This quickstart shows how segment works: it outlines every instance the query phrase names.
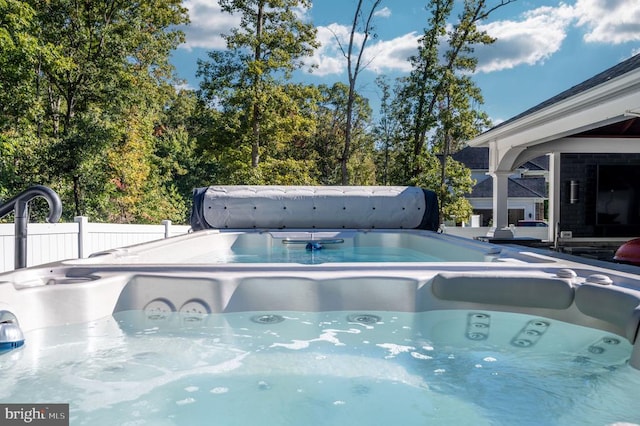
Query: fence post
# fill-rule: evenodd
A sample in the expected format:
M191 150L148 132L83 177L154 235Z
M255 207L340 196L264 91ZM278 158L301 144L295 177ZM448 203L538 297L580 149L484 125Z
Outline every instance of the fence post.
M78 258L84 258L87 249L88 243L88 217L84 216L74 216L74 222L78 223Z
M171 220L164 220L161 222L163 226L164 224L164 238L169 238L171 235L171 224L172 224Z

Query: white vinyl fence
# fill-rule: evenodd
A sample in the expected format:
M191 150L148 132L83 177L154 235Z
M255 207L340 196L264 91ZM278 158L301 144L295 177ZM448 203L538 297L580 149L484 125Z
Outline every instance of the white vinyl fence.
M127 246L187 233L191 227L187 225L172 225L171 221L164 221L158 225L140 225L93 223L89 222L87 217L81 216L74 218L74 223L32 223L28 224L27 253L27 267L61 260L87 257L92 253L119 247ZM15 230L14 223L0 225L0 272L14 270L15 238Z

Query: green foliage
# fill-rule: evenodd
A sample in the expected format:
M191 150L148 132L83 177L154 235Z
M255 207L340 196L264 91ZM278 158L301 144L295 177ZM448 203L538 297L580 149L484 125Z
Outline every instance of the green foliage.
M376 185L376 171L374 157L372 151L358 150L351 156L347 165L348 166L351 185Z
M39 45L34 33L37 27L34 17L35 12L26 2L15 0L0 0L0 132L10 129L20 131L24 128L29 128L29 121L42 112L35 101L37 93L34 84L34 69L37 65L39 56L46 54L47 49Z
M319 86L320 96L316 118L316 131L310 144L316 153L317 162L320 173L320 183L325 184L341 184L343 177L341 168L344 157L344 141L349 113L349 87L342 83L336 83L330 87L325 85ZM373 161L374 151L373 139L369 131L372 119L372 112L367 99L355 93L351 107L351 128L350 147L346 159L346 163L349 171L353 171L358 176L353 176L348 173L351 178L351 184L359 184L356 182L372 182L372 178L375 174Z
M139 3L119 2L86 2L80 5L71 0L58 0L45 3L33 2L40 24L39 40L44 44L58 43L57 60L44 63L42 71L43 79L41 83L55 101L49 105L42 124L49 136L56 140L51 149L52 165L73 187L72 198L66 201L75 207L74 214L81 214L96 202L84 200L93 190L105 186L111 178L109 172L97 173L93 169L94 157L103 158L109 154L108 145L120 140L122 133L121 123L126 122L132 105L142 105L151 119L162 110L169 90L168 80L171 76L171 68L168 61L169 52L182 40L182 34L170 27L186 21L186 12L176 0L159 0ZM148 164L134 164L137 168L146 169ZM133 166L134 163L123 161L123 165ZM97 183L96 178L108 179Z
M243 149L228 149L219 153L216 171L206 183L211 184L248 185L314 185L318 183L314 178L317 173L315 163L310 160L298 160L291 158L285 158L281 159L269 158L261 162L258 167L251 167L246 161L248 154L248 146Z
M472 212L472 208L469 202L463 196L470 192L475 182L471 177L471 171L460 163L451 159L446 162L446 180L443 185L441 180L442 172L442 159L433 153L426 151L420 158L420 165L421 173L410 180L409 184L431 189L436 192L441 208L441 220L454 220L458 222L466 221L470 219Z
M178 26L189 21L180 0L78 2L74 0L0 0L0 198L12 196L33 184L48 184L62 196L65 220L82 213L95 221L150 223L166 219L179 223L186 221L193 188L211 184L352 185L419 185L439 192L443 217L461 221L471 214L470 204L463 198L473 185L469 171L449 157L489 122L479 108L483 96L470 78L476 64L472 46L493 41L475 25L489 13L483 0L467 0L454 26L448 24L454 0L433 0L427 9L430 14L417 54L412 58L413 72L397 81L377 80L382 92L382 107L376 124L367 99L356 92L356 78L367 66L360 61L366 44L342 46L349 66L348 82L317 86L292 83L291 76L318 45L313 24L304 21L298 11L311 7L311 0L219 0L222 11L240 16L240 24L225 35L227 49L209 53L208 61L200 61L201 91L178 90L168 55L185 39ZM372 20L379 1L375 0L366 14L360 0L354 18L354 29L374 38Z
M65 218L80 214L95 215L97 220L148 221L166 218L166 209L145 205L150 194L141 189L160 183L160 191L170 190L172 183L161 183L158 166L152 162L156 140L153 136L153 123L159 121L169 98L174 93L169 54L183 39L183 34L174 27L187 21L186 11L179 0L155 0L143 2L108 1L79 3L71 0L29 1L0 0L0 98L0 131L3 153L2 168L11 173L3 174L0 189L15 194L34 182L57 187L63 201ZM113 192L114 180L125 176L128 181L128 193ZM133 105L144 110L144 119L132 124L129 119Z
M203 78L201 88L204 99L215 103L227 117L226 127L239 143L251 147L249 160L252 168L258 168L262 155L271 158L277 152L281 152L284 145L294 142L296 138L314 123L305 113L309 107L301 107L300 100L308 98L301 87L284 84L290 77L292 72L302 66L302 60L312 54L317 45L315 38L316 31L312 24L304 22L296 15L295 7L310 8L311 2L307 0L221 0L219 4L224 12L240 15L241 19L240 26L231 30L230 34L225 35L228 50L209 52L209 61L199 63L199 73Z
M0 177L2 177L0 184L0 199L9 198L17 194L17 188L24 189L30 185L37 184L46 173L44 169L46 165L46 158L41 157L41 151L36 137L28 133L20 134L13 132L0 133Z
M493 39L477 28L477 22L487 17L489 13L501 6L488 11L485 0L466 0L457 22L450 28L448 22L454 6L454 0L435 0L430 3L429 9L430 13L429 24L420 40L418 54L411 57L412 71L403 81L399 93L401 101L397 104L405 126L411 129L411 138L409 142L411 167L414 175L420 174L419 158L428 141L429 136L437 127L463 130L457 135L449 134L456 140L461 141L471 136L486 124L486 117L480 112L476 111L475 107L483 102L481 93L468 76L475 71L477 60L472 54L474 46L493 43ZM446 38L447 47L443 56L440 56L442 38Z
M463 196L471 190L470 172L461 165L451 160L450 155L463 148L465 141L472 138L489 125L488 116L477 108L483 103L482 94L470 78L478 61L473 55L474 46L493 43L493 39L485 32L478 29L477 23L499 8L512 2L507 0L489 10L485 0L466 0L456 23L452 27L449 23L454 4L454 0L433 0L428 7L429 16L428 23L421 38L417 54L411 57L412 70L407 77L398 80L391 96L391 87L386 81L377 81L383 92L382 121L377 130L379 145L384 152L376 158L376 163L383 166L383 181L394 183L409 182L436 190L439 194L442 219L465 220L471 213L471 207Z
M312 185L316 184L312 177L315 173L315 166L313 162L288 158L280 160L276 159L270 159L261 163L259 169L259 174L262 179L255 184L268 185Z

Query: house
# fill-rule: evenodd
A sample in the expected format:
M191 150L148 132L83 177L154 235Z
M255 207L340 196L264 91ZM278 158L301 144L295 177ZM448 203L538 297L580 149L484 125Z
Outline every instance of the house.
M517 225L520 220L538 220L542 221L546 219L546 205L548 197L547 181L548 177L548 160L545 155L531 160L518 167L508 179L508 224ZM493 217L492 203L493 193L493 187L491 178L488 174L489 170L489 149L485 147L466 147L452 155L453 159L463 164L471 170L471 174L476 183L471 192L466 196L473 208L473 214L479 216L479 226L491 226Z
M549 224L548 239L561 244L577 239L594 243L605 241L624 241L640 235L640 53L543 102L468 141L468 146L488 148L489 152L489 172L493 189L492 206L494 225L499 228L509 225L508 200L509 179L520 166L545 154L549 162L549 203L548 214Z

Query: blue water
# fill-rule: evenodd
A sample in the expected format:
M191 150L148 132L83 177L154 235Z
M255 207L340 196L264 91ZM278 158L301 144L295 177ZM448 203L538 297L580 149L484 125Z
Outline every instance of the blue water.
M285 246L277 247L267 250L263 248L234 248L232 254L226 253L209 253L203 260L214 263L289 263L310 264L360 262L440 262L445 260L419 251L406 248L392 247L354 247L326 246L319 250L307 250L302 246Z
M217 314L200 316L177 314L158 319L135 310L88 323L27 332L27 344L20 350L0 356L0 402L70 402L72 425L417 425L610 425L623 422L640 424L640 406L637 402L640 372L626 365L632 346L619 336L542 318L496 312L438 311L422 313L375 312L284 312Z

